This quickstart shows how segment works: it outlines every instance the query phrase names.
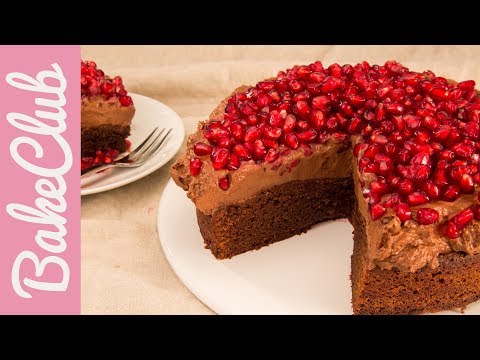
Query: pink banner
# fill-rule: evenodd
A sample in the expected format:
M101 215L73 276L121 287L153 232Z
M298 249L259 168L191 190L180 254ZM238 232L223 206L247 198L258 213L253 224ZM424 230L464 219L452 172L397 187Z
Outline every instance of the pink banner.
M0 250L0 314L80 314L80 93L79 74L80 46L0 46Z

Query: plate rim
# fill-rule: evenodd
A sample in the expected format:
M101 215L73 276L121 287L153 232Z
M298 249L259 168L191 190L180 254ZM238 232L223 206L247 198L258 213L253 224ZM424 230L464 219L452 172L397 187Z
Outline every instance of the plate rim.
M162 167L176 155L182 146L185 139L185 127L184 123L182 119L172 108L160 101L154 98L139 94L135 93L129 93L135 97L140 97L148 100L149 101L154 101L164 106L174 114L178 119L180 129L183 134L182 141L179 142L171 156L166 158L166 161L162 163L161 161L147 168L143 171L131 177L126 178L117 182L113 184L108 184L95 188L91 189L87 188L85 189L81 189L81 196L85 196L92 195L112 190L127 185L136 181L151 174Z

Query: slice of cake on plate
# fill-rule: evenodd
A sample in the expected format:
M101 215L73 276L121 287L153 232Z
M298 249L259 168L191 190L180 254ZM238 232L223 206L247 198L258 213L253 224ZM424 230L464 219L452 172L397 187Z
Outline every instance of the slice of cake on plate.
M319 222L348 216L354 228L354 248L351 273L353 313L358 314L404 314L430 312L463 307L480 298L480 99L471 80L454 83L429 71L415 72L392 60L380 66L363 62L354 66L334 64L326 68L318 61L307 66L295 66L251 87L240 87L219 105L206 121L200 123L197 132L189 137L186 153L172 166L171 176L195 204L199 226L206 245L217 259L225 259L300 234Z
M126 151L128 146L127 138L130 134L130 126L135 112L135 108L132 99L128 94L123 85L122 78L118 76L111 78L98 68L93 61L81 61L81 144L82 170L86 170L92 166L98 164L111 162L118 154Z

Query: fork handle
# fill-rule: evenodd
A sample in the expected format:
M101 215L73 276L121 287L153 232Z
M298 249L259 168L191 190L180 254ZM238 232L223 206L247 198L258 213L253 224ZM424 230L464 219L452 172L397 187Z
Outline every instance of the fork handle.
M89 177L102 171L115 166L115 164L104 164L106 165L101 165L92 169L81 175L81 179L83 179Z

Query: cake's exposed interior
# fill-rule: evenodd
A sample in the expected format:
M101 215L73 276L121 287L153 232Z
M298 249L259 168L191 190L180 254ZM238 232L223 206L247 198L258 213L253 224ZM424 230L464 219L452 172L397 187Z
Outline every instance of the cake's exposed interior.
M480 210L478 186L480 182L480 101L472 79L458 83L434 75L431 71L413 72L396 62L390 61L381 66L361 63L354 66L334 64L325 69L320 62L279 72L277 77L260 82L254 87L241 87L219 105L206 122L200 123L198 131L189 138L187 152L172 167L171 175L195 203L200 229L206 245L217 258L227 258L297 234L324 220L348 216L354 227L354 253L352 257L352 300L354 313L414 313L462 307L480 297Z
M122 78L118 76L111 78L103 73L93 61L81 61L81 149L82 155L81 168L85 170L95 165L112 162L119 154L126 151L129 144L126 139L130 134L130 125L135 112L133 102L124 87Z

